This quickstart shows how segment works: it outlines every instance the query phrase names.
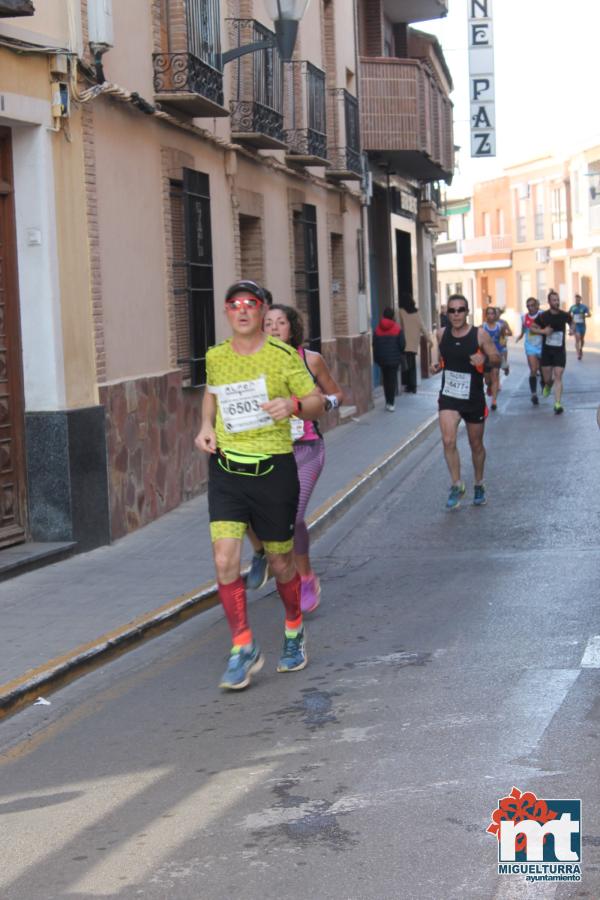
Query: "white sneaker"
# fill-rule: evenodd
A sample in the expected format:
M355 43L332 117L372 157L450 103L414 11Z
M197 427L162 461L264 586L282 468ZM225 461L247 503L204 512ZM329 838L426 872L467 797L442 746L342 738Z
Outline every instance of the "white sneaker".
M386 410L391 412L395 411L395 404L386 404L385 409L386 407Z

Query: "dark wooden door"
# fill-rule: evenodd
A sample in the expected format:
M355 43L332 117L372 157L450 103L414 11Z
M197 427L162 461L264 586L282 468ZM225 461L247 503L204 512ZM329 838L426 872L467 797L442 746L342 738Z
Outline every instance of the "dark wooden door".
M25 541L26 525L25 464L24 457L24 415L19 310L13 174L10 129L0 128L0 547Z

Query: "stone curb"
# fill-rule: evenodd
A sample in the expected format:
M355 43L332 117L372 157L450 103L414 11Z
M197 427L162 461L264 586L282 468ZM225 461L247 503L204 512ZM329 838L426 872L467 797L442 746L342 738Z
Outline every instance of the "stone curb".
M206 611L219 603L216 584L212 581L190 593L179 597L152 611L137 618L123 626L46 663L5 684L0 685L0 721L29 704L36 698L54 691L140 644L173 628L194 616ZM436 414L423 423L400 445L343 488L314 512L309 521L309 530L313 538L319 537L370 490L374 483L380 480L431 434L437 423Z

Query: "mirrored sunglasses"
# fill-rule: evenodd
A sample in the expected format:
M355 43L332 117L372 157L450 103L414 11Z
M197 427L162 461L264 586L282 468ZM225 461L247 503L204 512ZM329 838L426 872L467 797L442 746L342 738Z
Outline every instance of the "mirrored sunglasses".
M255 309L262 306L262 301L251 295L246 296L237 296L225 301L225 308L229 311L237 311L243 309Z

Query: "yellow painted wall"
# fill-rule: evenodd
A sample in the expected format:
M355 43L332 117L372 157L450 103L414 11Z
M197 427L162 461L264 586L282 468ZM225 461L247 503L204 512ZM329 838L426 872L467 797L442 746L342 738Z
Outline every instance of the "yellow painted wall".
M50 79L47 59L45 55L33 55L21 56L6 48L0 46L0 93L10 93L50 101L51 97Z
M95 405L98 401L97 396L90 277L83 150L80 117L75 114L70 121L71 143L67 142L61 132L53 138L58 258L61 302L66 398L68 408Z

